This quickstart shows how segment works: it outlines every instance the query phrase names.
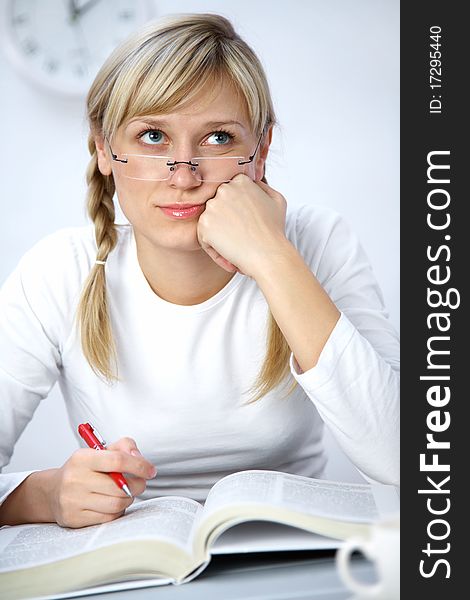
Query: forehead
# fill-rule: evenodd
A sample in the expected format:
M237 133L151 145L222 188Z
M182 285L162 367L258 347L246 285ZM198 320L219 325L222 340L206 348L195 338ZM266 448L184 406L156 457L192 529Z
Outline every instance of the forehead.
M160 121L164 120L166 125L181 126L195 128L210 125L214 127L231 124L248 132L252 130L246 101L243 96L235 86L226 80L218 82L214 85L201 90L197 95L187 102L182 103L172 111L167 113L148 113L128 119L124 124L124 127L137 121L148 121L153 118Z

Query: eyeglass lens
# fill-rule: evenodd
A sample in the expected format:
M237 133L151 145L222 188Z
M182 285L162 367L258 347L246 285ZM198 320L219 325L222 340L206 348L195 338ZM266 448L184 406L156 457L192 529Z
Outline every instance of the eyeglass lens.
M237 174L242 173L248 174L251 163L241 165L238 163L244 161L243 157L199 157L190 159L191 164L179 162L173 166L169 165L173 160L166 157L140 155L122 154L121 159L127 162L118 162L116 166L124 177L141 180L162 181L170 179L177 169L188 169L198 181L211 182L221 182L228 181Z

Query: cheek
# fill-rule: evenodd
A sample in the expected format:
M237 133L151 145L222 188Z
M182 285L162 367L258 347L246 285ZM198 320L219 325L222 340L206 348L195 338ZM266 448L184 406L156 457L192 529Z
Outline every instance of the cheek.
M155 186L149 186L147 182L142 182L124 178L120 179L115 179L116 193L119 204L122 211L131 224L143 221L149 218L149 214L153 205L152 201L156 196Z

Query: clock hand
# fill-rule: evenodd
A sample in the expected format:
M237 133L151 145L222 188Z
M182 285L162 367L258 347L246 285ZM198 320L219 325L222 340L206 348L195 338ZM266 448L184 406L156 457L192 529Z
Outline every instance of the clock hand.
M74 2L75 8L75 12L77 17L79 17L89 10L91 8L101 0L88 0L86 3L81 6L76 6Z
M70 21L73 23L76 21L78 14L78 10L76 5L75 0L68 0L68 5Z

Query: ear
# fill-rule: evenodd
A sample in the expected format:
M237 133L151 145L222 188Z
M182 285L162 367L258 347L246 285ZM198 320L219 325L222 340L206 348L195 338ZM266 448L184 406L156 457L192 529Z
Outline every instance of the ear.
M96 135L94 139L97 153L98 167L102 175L110 176L112 172L111 161L107 148L107 145L102 135Z
M273 125L271 125L268 130L261 143L255 159L255 181L261 181L264 175L265 171L265 164L272 139Z

